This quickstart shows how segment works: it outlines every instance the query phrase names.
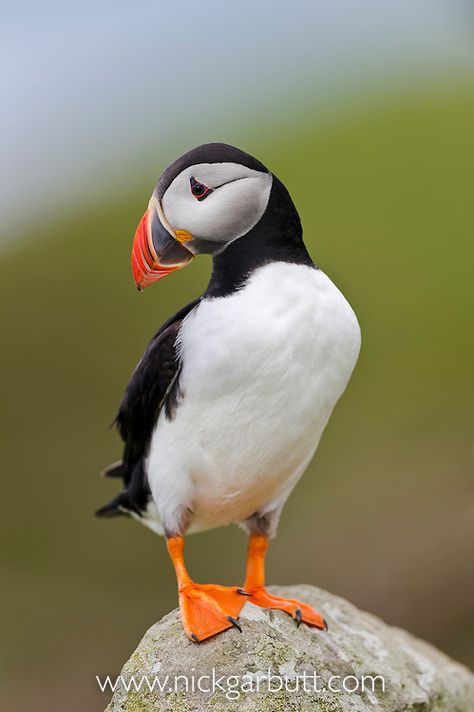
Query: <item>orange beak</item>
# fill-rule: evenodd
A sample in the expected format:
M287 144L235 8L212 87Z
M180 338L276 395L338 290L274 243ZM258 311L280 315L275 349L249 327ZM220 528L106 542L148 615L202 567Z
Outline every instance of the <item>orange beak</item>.
M138 291L143 290L146 286L187 265L193 258L193 254L181 244L181 234L174 238L170 231L162 222L158 209L153 198L149 207L140 221L135 234L132 250L132 272ZM185 231L176 231L180 233Z

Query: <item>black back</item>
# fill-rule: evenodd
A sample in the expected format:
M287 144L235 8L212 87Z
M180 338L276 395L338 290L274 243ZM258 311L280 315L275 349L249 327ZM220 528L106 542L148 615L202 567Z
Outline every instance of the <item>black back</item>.
M124 443L123 459L121 465L115 465L105 471L105 475L123 477L124 489L110 502L95 513L99 516L115 516L131 510L139 514L145 509L150 496L149 488L144 470L144 464L153 431L162 408L169 419L173 417L179 398L179 377L180 365L176 348L176 339L183 320L200 303L200 297L182 309L164 324L151 341L132 375L117 415L115 422Z

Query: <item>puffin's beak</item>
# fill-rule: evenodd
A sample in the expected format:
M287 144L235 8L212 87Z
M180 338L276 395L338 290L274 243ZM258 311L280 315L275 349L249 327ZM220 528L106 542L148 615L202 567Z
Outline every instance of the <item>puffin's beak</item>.
M147 286L160 279L168 274L185 266L192 260L194 255L180 243L192 239L190 234L183 230L177 230L173 238L171 228L167 229L164 224L165 220L156 198L152 198L149 205L138 226L134 238L132 250L132 270L137 289L141 291Z

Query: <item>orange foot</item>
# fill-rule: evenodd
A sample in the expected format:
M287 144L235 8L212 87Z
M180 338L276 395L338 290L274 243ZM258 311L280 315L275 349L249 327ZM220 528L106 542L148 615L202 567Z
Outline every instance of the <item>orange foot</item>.
M281 610L291 615L296 622L298 627L301 622L311 625L323 630L327 630L327 624L323 617L314 609L310 606L295 599L288 599L271 594L262 586L258 586L253 588L246 586L245 589L250 595L248 601L262 608Z
M190 581L179 586L179 599L182 622L184 631L188 638L195 642L200 642L233 626L242 631L237 620L246 599L234 588L209 584L200 584Z

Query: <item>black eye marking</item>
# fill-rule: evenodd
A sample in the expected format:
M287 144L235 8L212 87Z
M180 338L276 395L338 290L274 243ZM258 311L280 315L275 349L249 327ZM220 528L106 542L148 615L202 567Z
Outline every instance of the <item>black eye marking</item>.
M204 200L209 194L213 192L213 190L205 185L199 182L192 176L190 179L191 193L196 197L198 201Z

